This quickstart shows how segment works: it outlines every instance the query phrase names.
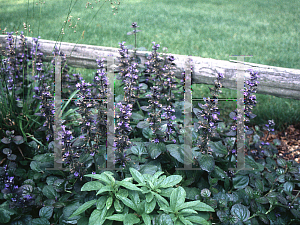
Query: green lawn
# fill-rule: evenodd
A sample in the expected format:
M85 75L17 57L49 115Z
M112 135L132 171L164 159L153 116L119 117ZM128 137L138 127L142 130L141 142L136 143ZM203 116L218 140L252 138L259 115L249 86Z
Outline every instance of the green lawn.
M91 1L92 5L86 7L87 1L45 0L46 4L41 4L36 0L16 0L12 1L0 0L0 29L8 31L22 31L24 22L32 28L28 36L40 36L44 39L112 47L119 47L118 43L122 41L134 45L134 36L127 36L132 22L137 22L141 31L137 36L137 47L146 47L149 52L153 41L168 49L169 53L206 57L224 60L230 60L229 55L253 55L253 57L244 59L249 62L275 66L300 69L300 60L299 53L300 49L299 38L300 22L298 18L300 14L300 1L282 1L278 0L268 1L250 0L246 1L242 0L231 1L226 0L121 0L120 5L102 1L98 2ZM283 128L283 124L295 124L299 122L300 103L298 101L257 94L258 105L253 112L258 116L252 122L259 123L265 122L269 119L273 119L278 124L277 128ZM193 98L207 97L207 85L193 85ZM63 26L68 17L72 19L64 27L64 36L59 35ZM228 96L236 92L232 90L224 89L223 95ZM93 72L76 69L86 76ZM113 16L112 6L118 7ZM71 27L77 23L76 28ZM231 108L236 106L231 104Z

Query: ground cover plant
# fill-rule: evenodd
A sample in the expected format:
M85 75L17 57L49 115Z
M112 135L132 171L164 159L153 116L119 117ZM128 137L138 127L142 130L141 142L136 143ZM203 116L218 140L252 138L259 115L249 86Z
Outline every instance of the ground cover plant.
M280 144L278 139L270 143L259 140L263 130L274 133L274 121L269 120L267 124L257 125L254 130L245 125L246 139L246 166L254 170L230 171L236 165L236 126L237 114L235 110L230 113L231 122L225 123L218 118L223 111L218 106L218 97L221 91L223 75L217 72L214 87L210 89L211 95L204 99L204 103L192 108L194 113L192 135L193 139L191 159L194 167L201 170L184 171L175 169L183 167L185 154L183 116L183 90L184 79L176 79L172 70L174 58L170 55L161 56L157 51L161 46L153 42L152 52L145 65L141 65L136 55L136 42L133 54L129 54L124 42L120 43L119 72L116 77L122 82L125 95L116 96L115 166L122 169L105 173L106 134L106 124L105 101L100 103L89 98L105 98L108 88L104 59L97 60L99 69L95 72L93 83L86 82L79 74L70 75L66 64L62 76L66 86L68 82L76 82L76 90L71 90L71 97L76 95L78 99L71 108L71 102L63 103L62 124L63 155L62 160L67 171L46 170L54 165L53 148L53 106L53 75L55 68L42 62L37 38L35 41L35 49L26 49L26 38L20 35L21 52L16 51L13 35L8 33L8 49L2 59L1 70L2 100L9 107L1 109L4 136L1 140L2 160L5 164L1 169L2 177L0 219L3 224L120 224L217 224L299 224L299 165L293 161L287 161L277 156L276 145ZM254 71L249 71L252 78L245 83L244 97L245 105L245 123L254 118L253 109L257 103L255 94L259 75ZM25 102L29 105L34 99L38 101L38 110L26 110ZM33 118L35 129L31 130L25 119ZM20 82L27 80L27 91L20 88ZM137 23L132 23L133 35L137 34ZM24 119L20 116L18 110L26 114ZM56 54L64 54L57 50Z
M129 40L124 29L133 21L138 21L140 26L147 28L147 32L140 33L138 40L138 45L143 46L150 52L152 47L151 43L153 39L163 47L167 47L169 52L176 54L198 56L223 60L230 60L229 55L254 55L245 61L274 66L299 69L299 59L298 55L299 43L297 33L300 25L297 18L299 6L299 2L295 1L286 4L282 1L277 0L267 4L258 0L240 1L236 2L216 0L211 1L201 0L184 1L176 0L168 1L146 0L108 1L91 1L71 0L66 3L64 0L51 1L19 0L15 3L8 1L1 1L0 17L0 28L4 35L8 31L23 31L26 36L36 37L40 36L44 39L82 44L87 44L118 48L121 40ZM257 99L265 104L259 104L253 110L257 117L250 122L251 125L266 123L271 117L274 121L276 130L284 130L291 124L295 125L300 122L298 114L300 107L299 101L257 94ZM203 98L209 94L208 84L193 84L193 98ZM220 98L236 98L235 91L224 88ZM94 71L75 68L76 72L82 74L85 80ZM232 112L236 104L228 102L223 102L218 103ZM196 100L193 105L198 106ZM117 91L122 91L118 86ZM183 38L187 42L182 42Z

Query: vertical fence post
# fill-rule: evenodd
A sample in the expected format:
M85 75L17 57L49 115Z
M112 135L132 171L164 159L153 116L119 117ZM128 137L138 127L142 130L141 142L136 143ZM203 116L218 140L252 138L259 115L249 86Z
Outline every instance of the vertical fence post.
M184 102L184 131L185 129L184 136L184 168L174 168L177 170L201 170L201 168L192 168L193 159L192 146L192 105L192 94L191 87L192 83L191 74L191 59L187 57L187 61L185 63L185 71Z
M59 134L61 131L61 56L57 55L55 58L55 107L54 124L53 128L54 136L54 168L45 168L48 170L65 170L62 166L62 146L61 137Z
M237 64L237 129L236 127L237 135L237 168L229 168L229 170L253 170L253 168L245 168L245 154L244 150L245 142L244 121L244 112L245 108L244 103L244 78L245 72L244 67L244 63L239 63L241 64ZM237 57L237 60L243 62L245 57L253 57L251 56L234 56L232 57Z

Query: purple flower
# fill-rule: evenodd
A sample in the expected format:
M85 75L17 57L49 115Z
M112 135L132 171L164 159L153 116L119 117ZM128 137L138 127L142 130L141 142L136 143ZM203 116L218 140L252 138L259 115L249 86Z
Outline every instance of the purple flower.
M75 170L74 176L77 177L79 176L79 173L76 171Z

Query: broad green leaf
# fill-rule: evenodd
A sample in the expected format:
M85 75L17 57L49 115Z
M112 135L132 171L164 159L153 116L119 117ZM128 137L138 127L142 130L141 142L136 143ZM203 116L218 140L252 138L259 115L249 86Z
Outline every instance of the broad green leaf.
M114 189L110 186L105 186L103 187L98 191L96 195L98 195L104 192L110 191L114 191Z
M96 205L97 209L102 210L105 205L107 200L107 196L101 196L97 201Z
M0 211L0 223L4 224L9 222L11 218L10 216L16 214L11 210L6 208L2 208L1 206Z
M143 129L144 128L148 128L150 124L149 123L148 121L140 121L137 125L137 127Z
M45 186L44 187L42 191L45 196L49 199L55 199L55 198L57 195L57 193L53 187L54 186L47 185Z
M106 215L107 211L106 207L104 207L103 210L100 210L96 209L92 212L90 217L89 220L89 225L100 225L104 224L104 223L106 219Z
M150 203L146 202L145 203L145 210L147 214L150 214L154 209L156 205L156 201L157 200L153 199L152 200Z
M99 190L104 186L101 182L97 181L90 181L86 183L82 186L81 191L90 191Z
M278 158L277 160L277 164L281 167L285 168L286 164L287 165L285 160L281 158Z
M48 220L50 219L53 213L53 207L47 206L43 207L39 210L39 216L42 218L44 218Z
M123 211L123 207L119 200L117 199L115 199L114 202L114 207L117 212L122 212Z
M284 191L288 192L292 192L294 188L294 184L291 182L286 182L285 184L284 182L283 189Z
M223 142L221 141L217 141L219 142L209 142L208 145L213 151L215 154L216 152L216 155L221 157L227 155L228 153L227 147L221 143Z
M124 221L124 225L129 225L136 224L140 222L140 219L137 217L138 216L132 213L129 214L126 214L125 217Z
M246 176L237 175L237 176L233 178L233 184L234 188L238 189L242 189L246 187L248 185L249 181L249 176L245 175Z
M161 214L155 217L155 223L153 224L162 225L172 225L174 224L171 217L169 216L171 215L165 214Z
M63 208L63 216L64 220L68 221L72 221L72 223L73 223L80 219L80 216L75 216L71 219L69 219L72 214L77 210L79 209L80 205L80 203L79 202L75 202L75 203L68 205Z
M89 201L80 206L69 218L71 218L80 214L84 212L98 201L96 200L93 200Z
M144 116L139 114L140 113L137 113L133 112L131 116L132 119L135 120L143 120L144 118Z
M198 211L211 212L215 212L215 210L210 206L204 203L199 201L200 200L195 201L198 203L194 206L191 206L190 208L195 210Z
M206 225L210 225L212 224L208 222L208 221L201 217L197 216L188 216L184 218L186 218L186 219L196 224Z
M236 216L240 221L245 222L250 216L250 212L247 207L239 203L240 204L236 204L232 206L231 210L231 214Z
M105 183L110 185L111 183L111 182L108 178L107 176L102 173L103 174L91 174L85 175L83 176L89 177L100 180L101 181L105 182Z
M31 225L50 225L50 222L45 218L36 218L31 221Z
M133 209L133 210L138 211L135 204L129 199L125 197L119 196L121 195L116 194L116 197L120 200L127 206Z
M143 176L140 172L133 168L130 168L130 172L133 178L139 183L145 184L145 181Z
M255 186L262 194L264 191L264 185L262 181L258 179L256 179L255 182Z
M186 214L198 214L198 212L192 209L183 209L179 212L181 213Z
M107 210L111 207L113 202L113 198L111 197L109 197L106 202L106 206Z
M150 191L149 193L146 193L146 202L149 202L147 203L151 202L154 196L153 195Z
M125 217L125 215L121 214L115 214L113 215L105 218L107 219L117 221L122 221L120 222L124 221Z
M149 215L144 213L142 215L143 222L144 220L145 225L151 225L151 219Z
M198 160L200 166L202 170L204 170L208 172L210 172L214 169L215 165L215 163L214 159L212 155L204 154L206 155L202 155Z
M169 176L161 182L159 186L157 187L160 188L165 188L172 187L177 184L181 182L182 178L182 176L178 175L172 175L170 176Z
M193 223L192 223L188 220L187 220L181 215L179 215L179 220L185 225L193 225Z
M180 162L184 164L184 155L185 155L183 150L176 144L168 144L170 145L166 145L167 150L168 150L171 155L172 156Z
M126 188L130 190L137 191L143 191L137 187L136 186L136 185L129 182L123 181L117 181L117 184Z
M186 194L185 190L181 187L179 185L179 187L173 190L170 197L170 206L172 210L177 211L178 211L178 208L183 204L185 200Z
M143 143L139 142L133 142L133 146L130 149L131 152L136 155L141 156L143 154L147 154L147 151Z
M152 159L154 159L158 158L158 157L162 152L162 151L158 144L154 143L150 143L148 147L147 148L149 154Z
M169 204L167 200L160 195L154 192L150 192L156 197L157 203L158 203L160 207L165 206L169 207Z
M191 202L186 202L181 205L178 207L177 208L178 211L182 209L189 208L194 207L192 206L196 206L200 203L197 201L189 201Z
M123 197L127 197L128 195L128 190L126 189L120 189L117 194Z
M38 172L44 172L40 167L40 163L36 161L32 161L30 164L30 168L35 171Z

